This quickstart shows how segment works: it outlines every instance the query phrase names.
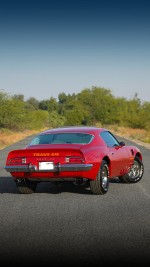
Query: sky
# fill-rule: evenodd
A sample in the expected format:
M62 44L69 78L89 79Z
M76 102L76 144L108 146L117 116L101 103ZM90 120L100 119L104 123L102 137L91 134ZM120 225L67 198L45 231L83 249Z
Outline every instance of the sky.
M60 93L71 94L80 92L86 88L101 87L111 90L111 93L116 97L124 97L128 99L134 98L135 94L143 101L150 101L150 4L148 0L135 1L129 0L123 1L80 0L31 1L33 0L11 1L6 1L0 2L0 91L3 91L11 95L18 94L24 95L26 101L32 96L38 100L48 99L51 97L57 98Z

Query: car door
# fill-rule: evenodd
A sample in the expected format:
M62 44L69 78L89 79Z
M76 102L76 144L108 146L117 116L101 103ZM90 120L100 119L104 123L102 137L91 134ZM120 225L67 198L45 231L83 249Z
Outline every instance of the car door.
M110 176L113 177L118 176L124 173L125 173L129 166L129 155L127 149L123 144L123 142L121 146L119 142L113 135L113 134L108 131L105 131L100 134L102 138L107 146L108 156L110 160Z

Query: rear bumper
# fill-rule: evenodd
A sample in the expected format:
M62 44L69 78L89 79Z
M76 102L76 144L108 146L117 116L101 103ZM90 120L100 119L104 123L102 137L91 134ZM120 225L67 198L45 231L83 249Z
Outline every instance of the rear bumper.
M54 165L54 169L50 170L49 169L43 170L39 170L36 165L32 165L32 164L27 165L9 166L5 166L5 168L4 168L6 171L11 173L16 172L24 172L28 173L37 172L54 172L58 173L68 171L66 172L73 171L90 171L93 166L93 164L65 164L61 165L60 163Z

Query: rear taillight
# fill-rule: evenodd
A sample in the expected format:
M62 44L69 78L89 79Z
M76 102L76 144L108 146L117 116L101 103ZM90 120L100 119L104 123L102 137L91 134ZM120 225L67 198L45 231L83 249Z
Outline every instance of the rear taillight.
M8 163L11 164L25 164L26 162L26 158L24 157L18 157L14 158L11 158Z
M79 164L80 163L84 163L84 159L80 157L66 157L66 163L74 163Z

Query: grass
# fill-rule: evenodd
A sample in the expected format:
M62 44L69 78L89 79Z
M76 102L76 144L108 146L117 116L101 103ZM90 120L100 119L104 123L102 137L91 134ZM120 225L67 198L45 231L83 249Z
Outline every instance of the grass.
M137 143L142 144L147 147L150 147L150 131L147 131L143 129L135 129L127 127L111 126L108 128L115 134L121 137L123 137L136 142Z
M124 127L122 127L115 125L111 125L106 127L108 129L114 133L114 134L131 140L136 141L136 143L142 144L147 147L150 147L150 131L147 131L143 129L136 129ZM20 132L16 132L3 129L4 130L0 130L0 149L2 149L8 146L21 140L22 140L28 136L35 134L37 134L46 129L34 130L27 130ZM95 125L98 127L103 127L99 124Z
M21 132L15 131L6 130L2 129L4 130L0 130L0 149L2 149L10 145L22 140L27 137L31 135L33 135L38 133L44 130L45 129L37 130L25 130Z

